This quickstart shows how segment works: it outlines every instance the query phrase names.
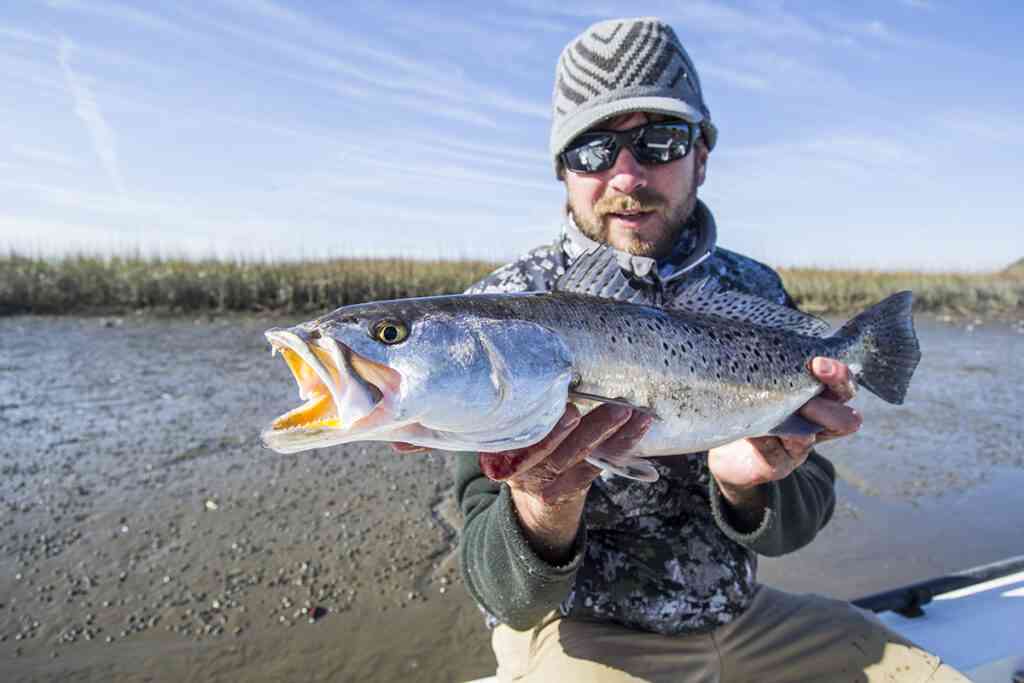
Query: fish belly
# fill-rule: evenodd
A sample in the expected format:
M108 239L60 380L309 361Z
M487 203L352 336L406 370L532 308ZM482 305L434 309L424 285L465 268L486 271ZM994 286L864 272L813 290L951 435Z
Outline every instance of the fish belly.
M763 398L752 396L728 406L728 400L710 401L704 407L663 405L655 409L660 418L654 422L643 440L631 451L630 456L649 457L701 452L744 438L766 435L820 391L820 386L809 385L800 392Z

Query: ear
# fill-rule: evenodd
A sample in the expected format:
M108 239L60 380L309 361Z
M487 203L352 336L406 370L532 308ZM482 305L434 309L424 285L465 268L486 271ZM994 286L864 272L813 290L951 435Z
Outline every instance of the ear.
M696 182L696 186L701 186L704 182L706 177L707 163L709 156L709 151L704 143L703 139L697 139L693 152L695 156L695 160L694 177Z

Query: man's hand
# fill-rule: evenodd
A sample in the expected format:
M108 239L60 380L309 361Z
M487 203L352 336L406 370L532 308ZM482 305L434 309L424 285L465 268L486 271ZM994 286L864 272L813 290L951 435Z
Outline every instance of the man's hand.
M798 411L800 415L824 428L818 435L805 437L761 437L744 439L709 450L709 469L723 496L732 507L742 527L755 528L760 523L767 501L759 485L785 478L806 460L814 444L852 434L860 428L863 418L857 411L845 405L855 394L855 388L845 364L827 358L815 357L810 368L813 375L827 387L822 393L808 402Z
M600 447L602 453L613 454L626 452L642 439L653 421L651 417L620 406L605 404L595 409L582 418L576 406L570 404L552 431L538 443L528 447L499 453L484 453L479 455L480 467L487 477L508 483L521 527L531 546L540 557L552 564L561 564L568 560L572 542L577 533L587 492L600 470L586 462L585 458Z

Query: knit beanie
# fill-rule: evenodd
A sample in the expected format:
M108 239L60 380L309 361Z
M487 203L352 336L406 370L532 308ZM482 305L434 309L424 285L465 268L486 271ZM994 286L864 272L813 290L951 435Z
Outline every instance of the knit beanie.
M557 168L559 156L571 140L600 121L626 113L639 111L657 113L678 117L700 126L707 149L713 148L717 139L717 130L710 120L710 113L704 101L696 69L672 28L656 17L606 20L591 26L566 46L558 60L553 97L553 119L550 140L550 150Z

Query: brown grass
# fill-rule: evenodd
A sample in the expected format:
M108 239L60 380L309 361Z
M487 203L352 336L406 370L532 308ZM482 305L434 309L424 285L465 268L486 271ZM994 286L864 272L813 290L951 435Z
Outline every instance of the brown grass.
M480 261L427 261L407 259L341 259L295 262L166 259L135 256L98 256L80 255L49 259L11 253L0 257L0 314L106 314L141 310L165 313L274 311L287 312L319 312L349 303L460 292L498 265ZM914 290L917 311L964 315L1020 315L1024 310L1024 275L1013 271L989 274L930 273L785 269L780 271L788 290L805 310L817 313L846 313L860 309L898 290Z

